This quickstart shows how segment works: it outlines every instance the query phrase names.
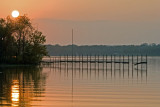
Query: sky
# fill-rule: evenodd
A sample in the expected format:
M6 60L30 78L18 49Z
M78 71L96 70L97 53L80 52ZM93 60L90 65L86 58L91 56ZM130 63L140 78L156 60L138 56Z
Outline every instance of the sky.
M66 45L71 44L71 32L73 28L74 32L74 44L81 45L123 45L130 44L153 43L159 43L160 37L160 0L0 0L0 18L4 18L9 15L10 15L13 10L18 10L21 16L25 14L31 18L33 25L39 29L45 35L47 40L46 44L55 44Z

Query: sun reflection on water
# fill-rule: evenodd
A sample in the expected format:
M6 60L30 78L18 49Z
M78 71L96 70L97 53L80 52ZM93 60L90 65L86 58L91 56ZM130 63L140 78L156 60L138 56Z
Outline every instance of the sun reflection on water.
M19 101L19 92L20 94L19 89L19 81L17 80L13 80L13 84L11 88L11 94L12 106L20 106L18 105Z

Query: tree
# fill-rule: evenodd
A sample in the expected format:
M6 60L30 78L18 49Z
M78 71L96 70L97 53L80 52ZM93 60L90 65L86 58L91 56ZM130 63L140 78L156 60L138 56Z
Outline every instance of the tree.
M13 31L13 27L11 23L8 21L10 20L0 19L0 60L1 58L0 62L7 62L9 58L9 56L13 56L15 48L14 50L14 41L15 41L13 36L11 36Z
M46 47L42 44L44 44L46 40L44 35L39 31L33 27L30 19L25 15L22 16L17 17L19 18L12 18L8 16L6 19L0 19L0 60L1 58L0 63L15 63L20 64L18 63L29 64L38 64L45 55L47 55Z
M29 36L29 40L27 41L25 50L24 54L25 58L24 56L24 61L27 63L31 63L32 65L33 61L35 63L39 63L39 61L44 57L42 56L47 55L46 47L43 45L41 44L45 43L46 40L44 35L41 34L43 33L36 30L30 35Z

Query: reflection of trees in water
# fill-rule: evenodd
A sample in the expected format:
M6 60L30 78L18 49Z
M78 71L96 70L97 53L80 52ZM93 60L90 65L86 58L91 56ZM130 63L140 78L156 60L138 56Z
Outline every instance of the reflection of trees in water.
M0 68L0 71L3 73L0 73L0 100L2 105L22 106L24 106L30 105L30 102L37 99L39 97L43 97L43 93L45 92L45 83L46 77L47 77L45 73L42 73L42 68L38 67L14 67L12 68Z

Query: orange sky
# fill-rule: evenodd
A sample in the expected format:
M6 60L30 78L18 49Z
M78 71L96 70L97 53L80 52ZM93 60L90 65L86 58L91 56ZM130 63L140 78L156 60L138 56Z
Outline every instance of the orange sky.
M12 10L16 9L20 11L21 14L27 14L32 17L35 18L52 18L56 19L73 20L122 20L120 19L129 20L154 20L159 18L160 16L159 12L160 10L160 0L1 0L0 10L2 10L0 16L4 17L10 14Z
M145 41L140 41L136 42L136 37L134 41L127 42L122 40L118 41L112 41L112 37L117 35L121 36L125 38L131 36L131 32L126 34L125 27L121 32L117 31L122 28L117 28L117 26L123 26L126 24L130 24L126 26L131 26L130 30L135 28L135 32L138 32L136 25L132 26L135 22L140 23L143 29L141 30L148 33L148 29L144 26L153 26L152 29L154 29L154 26L158 26L156 22L159 22L160 16L160 0L1 0L0 7L1 12L0 17L5 17L8 15L10 15L12 10L19 10L21 15L26 14L37 23L39 27L47 36L47 43L54 43L67 44L70 42L69 40L65 43L64 43L67 38L69 38L70 32L67 28L71 28L73 27L78 30L77 35L78 37L83 35L84 39L77 40L78 44L115 44L141 43ZM111 31L109 36L107 31L104 27L108 28L107 24L105 25L100 25L101 21L107 21L114 22L109 24L110 26L116 26L115 30L114 32L114 27ZM91 36L95 37L90 41L85 41L85 37L88 38ZM141 33L134 35L137 36L145 36L145 33ZM94 21L100 21L99 26L95 27L96 25ZM91 23L93 20L93 26L87 25L86 21ZM154 40L148 41L152 38L147 38L146 42L154 42ZM102 37L101 41L96 39L99 38L98 34ZM110 41L104 40L106 38L106 34ZM59 29L53 32L52 28ZM158 28L155 35L157 37L158 32ZM104 29L101 31L96 30L94 29ZM115 23L118 21L117 25L112 24ZM49 22L55 22L58 24L53 23L52 24ZM156 32L152 30L151 34ZM63 22L67 20L67 24ZM160 38L155 38L155 40L160 39ZM115 34L116 31L120 33ZM59 37L64 37L64 41L62 38ZM87 29L81 29L85 27ZM62 34L61 31L65 31ZM50 40L54 38L54 41ZM83 21L83 24L80 22ZM58 22L61 21L62 19L62 22ZM125 22L123 23L120 22Z

